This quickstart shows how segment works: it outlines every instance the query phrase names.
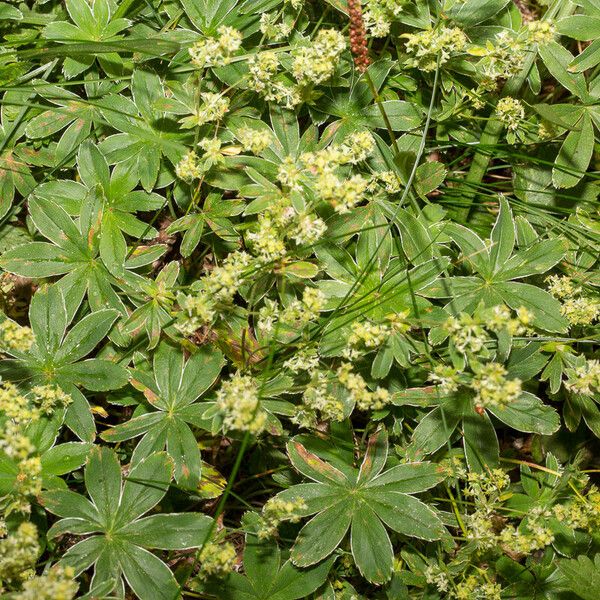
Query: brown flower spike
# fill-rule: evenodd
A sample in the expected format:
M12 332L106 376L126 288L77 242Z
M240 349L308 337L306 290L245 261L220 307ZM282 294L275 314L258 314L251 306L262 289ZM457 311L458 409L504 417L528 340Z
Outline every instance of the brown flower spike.
M361 72L365 71L369 65L369 61L365 27L364 25L360 0L348 0L348 10L350 21L350 42L351 50L356 68Z

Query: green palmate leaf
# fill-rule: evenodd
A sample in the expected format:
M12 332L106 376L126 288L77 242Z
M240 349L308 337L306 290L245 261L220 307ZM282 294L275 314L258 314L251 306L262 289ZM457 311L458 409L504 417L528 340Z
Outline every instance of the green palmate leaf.
M306 514L316 514L301 530L292 549L291 558L295 565L302 567L316 564L331 554L342 542L349 530L352 553L361 573L370 581L381 583L389 580L392 570L393 549L383 524L408 536L436 539L443 535L443 526L435 512L408 494L424 491L438 484L445 477L434 465L427 463L408 463L384 470L387 457L387 432L382 428L369 438L367 449L360 470L345 467L348 477L315 454L308 452L301 443L293 441L288 444L288 452L294 467L318 483L297 485L279 494L282 499L302 498L307 504ZM412 514L415 510L417 514L416 520Z
M593 562L590 557L582 556L578 557L577 560L560 560L558 568L559 572L568 580L571 590L580 598L584 600L592 600L600 583L600 555L596 554Z
M118 315L114 309L107 309L94 312L84 318L73 326L64 338L60 347L55 356L55 361L63 361L71 363L80 360L86 356L99 344L109 331L116 319Z
M326 558L335 550L345 537L351 525L354 508L349 501L339 501L316 515L302 528L294 545L291 556L295 565L302 567L313 565Z
M591 118L586 111L574 130L569 133L562 145L554 165L553 172L553 182L556 187L561 188L570 188L576 185L583 177L589 165L592 156L594 144L594 131Z
M360 573L368 580L375 583L383 583L390 578L393 567L393 548L383 524L371 507L364 503L359 503L353 511L352 523L350 536L351 550Z
M475 270L482 276L487 276L491 275L491 270L489 262L489 249L481 238L474 232L463 226L452 223L445 227L444 232L451 237L460 248L465 260L472 265Z
M544 63L552 75L566 88L581 99L585 101L588 97L588 92L584 76L579 73L573 73L568 70L569 65L573 61L574 57L566 48L555 42L551 42L540 47L538 51Z
M212 518L197 513L175 514L157 514L144 518L140 518L159 503L167 492L172 476L172 461L164 452L152 454L131 469L124 483L120 464L115 453L111 449L95 447L90 454L85 470L85 483L91 502L83 496L67 490L55 490L44 493L42 500L48 510L62 518L49 530L49 536L57 536L68 532L75 535L96 534L72 547L61 559L61 564L71 566L79 573L95 564L94 582L114 580L115 584L123 578L141 600L172 597L177 594L179 588L170 570L165 563L145 548L178 549L198 547L204 543L212 524Z
M0 5L0 19L13 20L22 20L23 16L22 12L15 7L7 3L2 2Z
M494 272L504 269L506 263L512 255L515 244L516 237L515 226L509 204L505 198L501 198L499 214L490 236L490 240L492 244L490 251L490 261Z
M57 284L64 295L70 317L72 318L86 294L92 308L98 310L110 307L122 314L126 313L123 303L112 286L121 285L121 280L114 279L103 262L98 260L100 235L103 210L101 200L94 194L93 201L84 203L79 221L76 225L63 208L46 198L33 198L30 203L41 233L53 243L41 242L32 242L5 252L0 258L0 266L6 270L21 276L38 278L59 275L65 275ZM110 334L120 343L124 345L128 342L114 331ZM138 284L141 278L130 274L131 278ZM120 275L126 275L121 269Z
M489 417L485 412L481 416L474 411L471 416L464 416L463 421L464 451L468 467L472 471L485 473L497 467L499 463L499 447L498 442L494 428Z
M400 231L402 243L402 247L408 259L415 264L421 264L433 258L435 248L430 235L426 227L407 211L400 209L398 216L398 224Z
M447 174L447 171L442 163L435 161L429 161L422 164L417 168L415 182L415 189L420 196L426 196L440 187L444 180Z
M0 259L2 268L10 272L19 274L26 277L34 277L36 278L62 275L69 272L72 268L72 263L61 248L41 242L31 242L7 252Z
M126 369L120 365L98 358L82 360L103 340L110 330L117 316L116 310L108 309L87 315L67 332L67 328L74 316L67 314L67 304L61 290L57 286L41 287L34 297L30 305L29 319L36 338L33 352L27 353L14 352L12 361L6 361L6 367L2 369L6 379L18 381L26 374L28 385L54 384L71 396L72 401L67 410L66 423L82 440L92 441L95 431L94 420L86 400L76 386L95 391L106 391L120 388L126 384L128 377Z
M67 311L64 298L57 286L45 286L40 288L31 300L29 314L31 326L35 335L38 349L54 354L62 342L67 326Z
M548 435L557 431L560 425L560 419L558 414L555 409L550 406L543 404L541 400L532 394L527 392L523 392L519 399L509 404L503 408L489 408L490 412L501 421L519 431L538 433Z
M146 548L172 550L179 549L183 547L188 548L201 547L209 532L212 521L206 515L199 513L183 513L181 514L159 514L139 519L129 524L123 529L123 533L127 535L127 539L132 543Z
M367 502L385 524L391 529L406 536L429 540L439 539L444 535L445 529L436 512L426 504L407 494L377 491L377 493L371 493L367 495Z
M86 489L93 503L97 507L104 526L109 526L117 511L119 505L121 489L121 473L119 461L115 453L107 447L95 447L92 451L85 472Z
M63 475L72 471L84 464L91 449L91 443L75 442L67 442L62 444L55 446L46 451L41 457L42 470L47 473L54 475Z
M189 426L197 422L197 416L192 409L195 401L212 386L218 376L223 364L223 355L219 352L210 351L201 348L185 362L183 351L167 343L162 343L154 354L153 369L151 374L142 371L133 373L132 384L143 392L149 403L148 409L157 411L142 414L103 433L102 437L109 441L121 441L144 435L135 453L134 460L139 460L154 450L166 448L175 464L175 479L182 485L194 487L200 482L201 464L198 446Z
M581 73L596 66L596 65L600 63L600 39L596 39L582 51L572 62L568 68L572 72L577 73Z
M117 554L116 558L126 581L139 598L154 598L160 600L171 600L179 595L179 587L169 568L157 557L150 552L136 545L123 541L115 550Z
M557 24L557 28L560 34L565 35L574 39L582 41L593 41L600 38L600 17L596 17L584 15L574 15L563 19Z
M567 244L565 240L559 239L548 239L533 243L524 249L511 256L501 267L499 275L503 280L515 279L519 279L538 274L545 273L563 259L567 249Z
M423 118L422 113L417 106L407 102L396 100L389 100L376 105L369 106L363 113L365 124L370 127L383 129L388 126L382 114L382 110L384 111L393 131L408 131L419 126Z
M44 496L43 501L48 510L61 517L67 517L71 519L79 519L87 521L93 528L91 531L99 531L102 527L101 520L103 519L95 505L84 497L68 490L55 490L47 492Z
M447 443L463 417L464 403L457 403L452 400L436 408L423 417L413 432L412 443L411 445L416 457L431 454Z
M385 466L388 456L388 436L385 430L381 431L377 430L369 439L364 458L359 471L358 480L360 482L371 480L379 475Z
M454 5L448 13L448 17L464 26L472 26L485 21L499 12L509 4L509 0L468 0Z
M126 479L122 489L122 495L120 499L117 523L129 523L153 508L162 500L169 486L173 473L172 461L169 456L162 452L152 454L138 463L130 472Z
M322 460L315 454L308 451L301 443L293 441L289 443L287 448L289 457L292 464L299 472L316 482L337 485L343 485L347 483L348 479L342 472L328 463Z
M567 321L561 314L560 307L560 303L547 292L532 285L513 282L508 283L503 283L496 286L498 293L507 305L516 310L521 307L524 307L531 311L534 316L534 323L541 328L550 331L557 331L559 332L567 330Z
M258 515L248 512L244 517L244 524L247 528L243 560L245 577L235 572L228 575L225 580L214 580L200 586L203 591L225 600L297 600L307 597L323 584L333 563L333 557L311 568L299 569L289 560L283 560L282 553L276 542L269 540L261 540L255 533L259 524Z
M394 467L374 477L367 483L366 488L384 492L415 493L421 492L431 488L438 484L443 478L442 473L436 465L431 463L408 463Z
M550 332L565 332L568 326L566 319L562 316L560 303L547 292L533 285L511 281L547 271L564 257L567 247L565 241L560 239L540 240L514 252L516 232L511 210L507 202L503 197L497 221L492 230L489 247L474 232L463 226L451 222L443 229L460 248L464 258L478 277L465 277L457 276L443 279L422 291L423 295L436 298L452 298L447 308L453 312L473 312L482 302L484 306L493 306L504 303L514 310L525 307L533 314L533 325Z

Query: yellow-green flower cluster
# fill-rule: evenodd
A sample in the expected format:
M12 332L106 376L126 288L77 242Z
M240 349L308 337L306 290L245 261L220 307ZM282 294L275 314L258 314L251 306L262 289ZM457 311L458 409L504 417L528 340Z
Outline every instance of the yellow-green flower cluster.
M199 158L195 151L189 151L184 156L177 164L175 168L175 171L178 178L189 183L190 182L201 177L204 172L199 163Z
M195 113L194 124L200 126L210 122L221 120L228 111L230 102L228 98L218 93L204 92L200 94L202 102L202 104Z
M236 136L245 151L247 151L257 155L267 148L273 141L272 135L266 130L254 129L250 127L243 127L236 132Z
M512 335L522 334L531 322L533 317L528 309L521 307L516 311L516 317L512 317L511 311L505 305L500 305L487 309L478 308L473 316L463 313L456 317L450 316L443 325L454 346L459 352L467 354L476 354L482 351L486 345L491 339L490 332L497 333L505 331Z
M596 531L600 525L600 492L596 486L591 486L584 499L579 497L575 497L570 501L554 505L551 510L551 515L553 516L566 526L570 528L587 530L591 533Z
M425 71L434 71L438 64L442 65L455 55L462 52L465 48L467 43L467 38L464 32L456 27L439 27L441 28L424 30L413 34L402 34L407 40L405 44L409 57L407 64L412 67Z
M37 419L42 414L39 409L30 410L28 400L23 396L17 396L6 393L6 388L4 388L4 400L11 398L15 400L24 399L27 404L23 405L13 406L3 412L12 415L4 424L0 437L0 449L8 457L14 461L17 471L15 485L6 499L7 503L5 508L6 514L17 512L26 513L30 511L29 497L38 495L42 488L42 467L40 457L36 455L36 448L30 439L24 432L23 426L30 422L32 418Z
M51 414L57 408L66 408L72 401L71 396L55 385L47 384L35 386L30 390L36 405L43 414Z
M392 328L390 325L373 323L369 321L354 321L351 326L352 330L348 338L346 347L344 350L344 357L348 359L356 359L360 357L364 351L370 351L379 348L389 337L392 333Z
M5 424L0 439L0 448L11 458L17 461L23 461L30 457L31 454L35 452L35 447L29 438L23 432L23 428L13 420L8 420Z
M311 245L320 240L327 230L327 225L321 218L313 214L305 214L300 216L299 216L296 227L290 236L298 245Z
M242 40L242 36L241 32L231 27L226 26L222 26L217 29L218 38L206 38L195 43L188 51L193 64L199 68L223 66L229 64L234 53L238 51L241 46Z
M300 182L302 172L296 163L296 162L290 155L284 158L279 166L278 171L277 178L280 183L291 191L301 191L302 189Z
M37 530L34 524L30 522L22 522L13 534L12 533L0 540L0 581L5 582L12 583L21 581L27 577L34 566L40 551ZM6 536L6 530L4 527L4 532Z
M538 45L545 45L553 41L556 36L556 26L551 21L547 20L542 21L538 20L527 22L526 27L526 31L529 42Z
M79 585L74 579L75 571L70 567L65 567L55 566L46 573L42 575L34 577L24 582L21 591L15 596L15 600L72 600L76 595Z
M569 321L573 325L590 325L600 319L600 303L594 299L584 295L581 295L576 297L565 299L561 307L561 312Z
M267 212L258 216L258 227L256 231L248 232L247 239L253 251L259 258L262 262L267 263L279 260L286 255L287 249L281 228L275 220L271 213Z
M435 383L434 384L438 385L441 391L447 393L451 393L457 391L460 385L460 372L455 368L449 365L437 364L434 368L428 379Z
M218 302L231 302L244 280L244 272L250 264L252 259L246 252L231 252L224 261L222 265L215 266L208 276L204 277L201 281L201 288L205 290L208 295Z
M303 371L310 373L318 368L319 364L319 357L315 348L302 348L296 351L295 351L291 358L285 361L283 365L284 369L289 369L291 372L296 374Z
M548 287L549 292L558 299L563 299L570 298L580 293L580 288L575 286L572 279L570 277L557 275L553 275L546 278L546 282L549 284Z
M259 539L263 539L271 537L275 535L280 524L284 521L288 521L295 523L299 521L302 515L302 512L306 510L307 506L303 498L299 497L288 500L281 499L277 497L272 497L264 505L262 511L260 528L258 532Z
M345 387L349 394L349 398L356 406L360 411L375 410L381 409L390 401L390 394L387 390L378 386L373 392L369 390L365 381L362 376L352 371L352 365L349 363L342 363L337 372L338 381Z
M586 295L581 287L575 285L570 277L554 275L545 279L549 284L549 292L562 302L561 312L569 321L573 325L583 326L592 324L600 318L600 301L593 297Z
M515 132L519 127L525 116L525 111L524 107L520 101L514 98L507 96L499 100L496 107L496 113L499 119L510 132Z
M427 583L435 586L438 592L444 593L449 591L450 580L447 573L441 569L438 565L430 565L425 569L424 573Z
M575 393L590 396L596 393L600 393L600 361L596 359L589 359L583 365L570 369L565 370L569 379L565 383L565 387L569 390Z
M221 388L217 391L216 404L223 417L223 425L225 430L249 431L254 434L258 434L263 430L266 420L266 414L260 409L259 390L256 380L251 377L238 373L222 383Z
M467 530L466 539L473 543L477 549L486 550L493 548L497 545L497 537L494 528L494 524L491 518L491 513L487 510L477 510L467 516L465 523Z
M330 382L326 373L318 371L312 374L311 380L304 390L302 398L302 404L298 407L292 419L297 424L302 427L309 428L314 428L319 421L341 421L344 417L344 404L330 392Z
M470 575L462 581L458 583L453 591L451 592L450 597L457 600L501 600L502 589L500 584L483 580L479 577L474 575Z
M476 407L487 408L502 408L507 406L518 399L522 393L521 382L518 378L510 379L507 378L507 371L505 367L498 363L493 362L477 366L477 372L471 383L471 387L477 392L474 400Z
M204 150L202 158L204 165L204 169L207 170L213 166L223 161L222 145L220 140L214 136L210 138L204 138L199 141L197 145Z
M24 423L39 416L38 412L29 399L24 394L23 395L13 383L4 381L0 385L0 410L10 419L17 423Z
M371 180L370 189L377 189L377 187L383 188L387 193L392 194L398 193L401 188L401 182L397 174L394 171L388 170L386 171L380 171L373 174Z
M467 484L465 491L465 495L478 498L481 503L489 504L491 500L495 501L499 499L503 491L509 487L510 483L510 478L506 472L499 468L495 468L485 472L470 472L466 474Z
M476 317L471 316L465 313L461 313L458 317L450 316L443 326L448 333L456 349L462 353L477 353L481 351L490 338L482 322Z
M178 320L175 326L182 335L187 336L191 335L201 327L212 322L215 316L215 304L204 290L200 290L194 294L179 294L177 298L180 309L178 316Z
M338 147L334 146L333 150L339 152L336 162L339 164L356 164L365 160L371 155L375 148L375 140L370 132L366 131L357 132L350 135L347 140Z
M369 0L364 5L365 9L363 13L363 17L367 31L373 37L384 37L388 35L390 31L391 24L401 11L407 0Z
M325 304L325 297L322 291L317 288L306 287L303 292L302 300L293 299L282 311L276 302L269 299L265 300L265 306L260 309L259 314L258 328L263 332L268 333L272 331L276 322L295 327L300 328L317 319Z
M214 541L209 541L199 554L200 568L199 576L203 579L209 577L213 577L222 579L232 572L236 563L237 553L234 545L228 542L219 543Z
M248 82L248 87L259 94L267 101L273 101L289 108L293 108L301 102L301 97L297 86L293 86L286 82L284 78L279 76L279 68L280 64L276 53L272 51L262 51L251 57L248 62L249 73Z
M285 14L280 21L278 13L270 13L266 12L261 15L260 22L260 30L267 39L274 41L280 41L288 37L292 31L293 27L293 21L285 19Z
M510 309L504 305L497 305L490 310L485 312L483 317L488 329L497 333L503 330L507 331L512 336L523 334L531 323L533 319L533 315L526 307L520 307L516 312L516 318L513 318Z
M299 84L304 85L311 84L315 85L323 82L330 78L334 72L341 54L346 49L346 42L342 33L332 29L321 29L310 45L301 47L293 53L292 73Z
M4 349L11 351L25 352L29 351L34 341L34 335L32 331L29 327L23 326L8 318L7 318L0 323L0 349Z
M439 466L447 476L449 478L457 480L467 479L467 469L466 469L463 457L459 456L450 456L442 461Z
M365 130L351 135L344 143L332 145L324 149L314 152L308 152L300 155L300 165L291 157L286 157L280 166L278 174L278 180L291 191L301 191L304 179L308 185L311 178L315 190L320 199L331 204L339 214L348 212L361 201L369 186L369 180L360 175L355 174L345 179L340 178L337 173L337 169L344 165L354 165L365 160L373 151L375 147L375 142L372 135ZM318 227L320 236L322 227Z
M71 397L57 386L49 384L35 386L26 394L21 393L13 383L7 381L0 383L0 411L17 424L23 424L38 418L43 414L51 414L57 407L64 408L71 402Z
M495 36L494 41L488 41L485 47L474 47L469 49L470 53L483 58L477 65L482 74L480 85L482 90L494 91L499 80L506 79L516 74L521 70L526 54L526 43L510 30L503 30Z
M36 496L40 494L42 490L42 466L40 456L31 456L18 462L18 472L15 486L11 493L11 503L7 512L29 512L30 508L29 503L27 499L32 496Z
M222 265L215 266L209 274L200 279L192 288L192 292L187 294L180 293L177 297L180 310L176 314L177 320L175 327L185 336L191 335L202 326L211 323L217 314L218 305L230 305L234 297L244 280L243 273L251 262L251 258L246 252L231 252L224 261Z
M506 526L500 533L498 537L498 541L503 548L509 552L523 555L527 555L537 550L543 549L554 541L554 536L551 530L535 519L528 519L527 523L517 528L511 525Z
M341 180L335 175L330 170L320 175L316 181L315 186L317 192L322 199L330 204L335 210L339 214L349 213L355 206L361 202L368 185L368 181L360 175L355 175L345 180Z

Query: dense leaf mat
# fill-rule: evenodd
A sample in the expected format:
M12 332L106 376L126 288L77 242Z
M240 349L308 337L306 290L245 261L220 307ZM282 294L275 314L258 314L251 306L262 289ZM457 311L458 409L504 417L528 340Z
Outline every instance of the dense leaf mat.
M9 600L133 599L314 600L560 600L600 598L600 491L594 482L599 471L600 403L600 223L597 131L600 127L600 1L594 0L197 0L12 0L0 3L0 567L0 596Z

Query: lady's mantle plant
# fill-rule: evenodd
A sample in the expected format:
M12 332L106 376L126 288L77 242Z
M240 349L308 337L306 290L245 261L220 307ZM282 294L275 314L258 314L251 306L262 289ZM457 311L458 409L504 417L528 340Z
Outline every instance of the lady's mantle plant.
M600 304L597 133L600 128L600 7L597 0L165 0L0 1L0 596L12 600L227 598L233 600L381 600L595 598L600 547L597 445L600 437Z

